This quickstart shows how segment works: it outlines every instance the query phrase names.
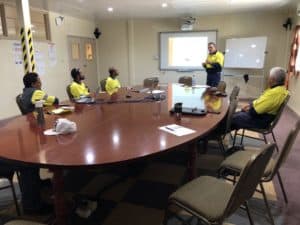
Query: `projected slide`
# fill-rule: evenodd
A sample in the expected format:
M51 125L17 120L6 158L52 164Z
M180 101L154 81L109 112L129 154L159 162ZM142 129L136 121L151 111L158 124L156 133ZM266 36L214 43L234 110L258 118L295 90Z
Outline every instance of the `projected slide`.
M195 67L200 67L203 61L204 62L205 61L207 54L207 50L208 38L206 37L172 37L168 39L169 50L168 55L169 53L168 60L169 58L168 66L175 66L186 67L190 66Z
M208 52L207 46L209 42L216 42L217 32L213 30L211 31L206 31L184 32L160 32L160 69L163 70L193 71L199 70L203 70L202 64L206 59Z

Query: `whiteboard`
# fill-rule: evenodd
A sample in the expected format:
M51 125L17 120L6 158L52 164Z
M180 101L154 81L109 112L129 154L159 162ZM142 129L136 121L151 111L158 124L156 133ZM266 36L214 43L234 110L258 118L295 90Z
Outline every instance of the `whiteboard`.
M240 68L261 69L264 67L265 53L266 51L267 37L262 36L262 37L237 38L235 38L226 40L225 56L224 67L227 68Z

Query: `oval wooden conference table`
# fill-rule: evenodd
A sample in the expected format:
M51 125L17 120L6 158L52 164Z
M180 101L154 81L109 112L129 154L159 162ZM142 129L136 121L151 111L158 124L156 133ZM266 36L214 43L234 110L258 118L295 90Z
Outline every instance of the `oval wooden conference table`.
M18 116L0 121L0 157L10 162L26 165L48 168L54 172L53 183L55 202L56 224L62 225L66 223L66 212L63 191L63 169L96 167L121 163L165 152L187 144L191 154L188 168L191 173L191 177L195 177L196 141L215 128L227 112L228 106L227 98L212 97L203 97L208 108L216 106L220 108L220 114L208 113L203 116L183 115L179 121L169 111L173 104L174 85L169 84L165 93L166 100L156 101L146 98L152 94L144 93L137 93L132 90L122 89L116 94L109 96L105 93L99 94L95 104L75 104L75 111L71 113L62 115L51 115L45 114L45 125L38 125L34 113L23 116ZM63 117L77 123L77 132L72 134L53 136L44 136L43 131L52 127L56 119ZM177 124L195 130L194 133L180 137L161 130L158 128L170 124ZM181 87L185 93L193 92L192 88Z

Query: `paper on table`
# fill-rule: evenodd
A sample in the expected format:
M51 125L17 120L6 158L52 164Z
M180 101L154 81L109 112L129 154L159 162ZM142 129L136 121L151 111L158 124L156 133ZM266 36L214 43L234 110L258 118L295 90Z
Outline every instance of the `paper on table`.
M154 90L153 89L152 94L158 94L163 93L166 91L162 90ZM146 92L149 93L151 93L151 91Z
M195 85L191 87L196 88L207 88L211 86L206 85Z
M167 125L165 126L159 127L159 129L175 135L178 136L182 136L190 134L196 132L196 131L179 125L175 124L169 124L171 125Z

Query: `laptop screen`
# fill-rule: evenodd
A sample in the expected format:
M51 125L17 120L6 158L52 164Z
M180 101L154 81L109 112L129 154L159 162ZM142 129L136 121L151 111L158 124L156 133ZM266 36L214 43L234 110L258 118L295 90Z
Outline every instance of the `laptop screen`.
M194 88L190 87L183 87L182 85L178 84L173 84L172 87L172 103L174 104L181 101L183 109L184 108L188 108L192 109L205 110L205 103L203 97L203 95L206 90L206 88L202 87L198 87Z

